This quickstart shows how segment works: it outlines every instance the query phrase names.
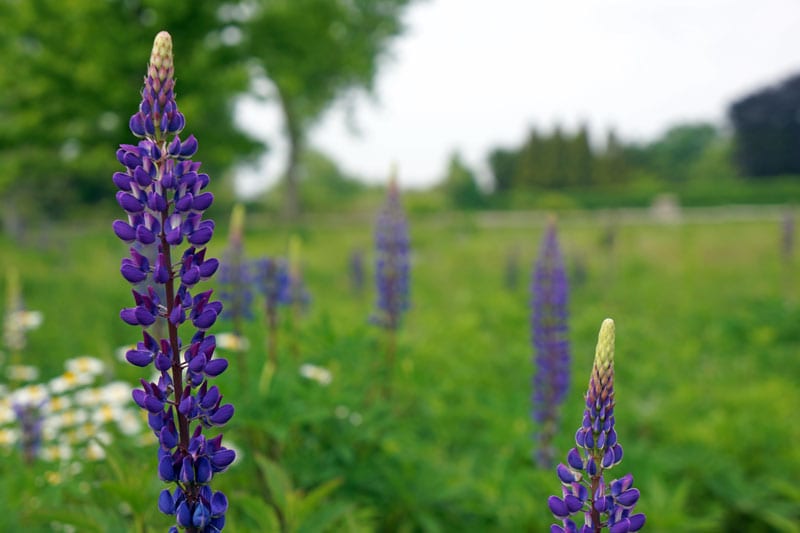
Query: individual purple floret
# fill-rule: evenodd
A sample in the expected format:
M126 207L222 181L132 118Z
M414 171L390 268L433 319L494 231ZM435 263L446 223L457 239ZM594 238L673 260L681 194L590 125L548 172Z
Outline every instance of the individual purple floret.
M567 309L569 289L563 260L558 241L555 222L550 222L545 232L532 278L532 339L535 355L534 365L536 370L533 380L533 417L538 426L536 437L536 462L543 467L551 467L554 459L553 440L558 428L561 408L568 389L570 378L570 347L568 338Z
M409 308L409 280L410 268L408 224L400 200L400 193L396 182L393 178L389 183L385 202L378 215L375 232L376 258L376 269L375 276L377 292L377 313L372 319L378 324L390 330L398 329L402 314Z
M623 533L639 531L645 523L645 514L634 514L634 508L641 494L633 486L633 476L629 474L606 483L604 473L621 461L623 454L622 446L617 442L617 436L614 426L614 351L615 329L613 320L607 318L601 325L593 367L585 400L586 405L582 424L575 436L577 446L567 454L567 464L559 464L556 471L562 485L562 495L549 497L548 506L555 517L561 521L561 525L551 525L551 533L577 532L584 533L599 533L606 527L610 533ZM583 514L583 525L579 526L572 517Z
M233 415L233 405L222 403L223 397L216 385L209 385L208 379L223 373L229 363L224 359L214 357L215 337L207 332L222 311L222 303L211 300L212 290L198 291L197 284L212 277L219 265L216 259L206 257L206 245L213 235L214 222L202 219L203 213L213 202L213 194L204 191L210 181L207 174L199 173L200 163L190 160L199 146L195 137L179 138L185 122L175 103L174 92L172 41L169 33L161 31L155 38L139 110L130 120L131 131L141 139L137 145L122 144L116 155L126 171L115 173L113 179L119 190L117 200L127 214L127 220L116 220L113 225L115 235L131 245L130 255L122 260L121 273L127 281L142 288L133 290L135 306L121 310L120 316L126 323L143 328L143 340L125 356L132 365L147 367L152 364L160 374L156 382L141 380L142 388L133 390L133 400L148 413L148 421L160 444L158 455L158 476L164 481L175 485L174 489L164 489L158 500L158 509L177 518L170 531L181 529L194 533L221 531L224 526L228 499L220 492L212 492L209 485L215 473L225 471L235 458L234 452L222 446L222 434L209 438L202 433L204 428L223 426ZM155 338L149 330L159 316L166 322L167 338ZM180 337L179 329L184 323L193 333L187 343ZM137 245L156 248L152 259L137 251Z

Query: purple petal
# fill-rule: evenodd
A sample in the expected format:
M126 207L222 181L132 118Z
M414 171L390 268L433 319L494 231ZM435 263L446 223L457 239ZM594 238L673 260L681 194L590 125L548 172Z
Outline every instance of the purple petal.
M120 269L121 274L128 282L133 283L138 283L142 281L147 278L147 273L142 271L142 270L131 263L123 263Z
M645 515L641 513L630 516L628 519L630 523L630 527L629 531L633 532L638 531L645 525L646 519Z
M209 208L212 203L214 198L212 193L206 192L196 196L195 197L191 208L197 211L203 211Z
M125 222L121 220L115 220L112 226L115 233L120 239L126 242L133 242L136 238L136 230L132 226Z
M175 480L175 475L172 461L171 456L167 454L162 457L159 462L158 467L158 474L160 479L167 482Z
M221 374L227 369L228 365L228 361L223 358L217 358L208 362L205 366L204 372L207 376L211 377L215 377Z
M213 495L211 499L211 512L214 516L223 514L227 511L228 505L228 501L225 495L220 491L216 491Z
M228 422L232 417L234 413L234 407L230 404L226 404L219 408L216 413L209 417L210 422L214 425L221 426Z
M194 135L190 135L180 146L180 155L185 158L189 158L193 156L196 152L198 148L198 142Z
M129 350L126 354L126 360L130 363L136 366L141 367L145 367L149 365L153 360L153 356L152 352L144 350Z
M551 511L557 518L562 519L567 518L570 514L567 507L566 503L562 499L555 496L550 496L547 501L548 506Z
M169 489L164 489L160 494L158 502L158 507L161 512L168 515L175 515L175 508L173 499L170 493Z

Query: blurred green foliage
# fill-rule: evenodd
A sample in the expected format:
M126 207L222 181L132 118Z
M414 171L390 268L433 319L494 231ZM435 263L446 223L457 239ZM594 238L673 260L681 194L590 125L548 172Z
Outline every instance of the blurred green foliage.
M298 166L308 129L328 106L354 88L370 89L390 41L402 31L401 14L411 0L368 0L342 3L325 0L232 1L104 0L9 0L0 3L0 54L5 68L0 69L0 190L5 200L6 224L45 213L50 217L79 214L84 205L113 201L113 153L118 144L136 141L128 129L128 119L136 110L154 35L164 28L172 34L175 52L178 105L187 118L186 134L194 133L200 141L198 156L211 176L224 177L235 164L245 163L266 147L238 129L232 114L236 97L251 92L258 95L257 82L269 79L277 90L278 102L283 110L291 154L287 177L289 211L297 211Z
M223 22L216 14L222 2L179 2L164 0L69 0L11 0L0 3L0 50L5 68L0 69L0 117L4 125L0 134L0 189L7 205L25 213L44 212L51 216L66 215L75 208L113 198L114 188L109 176L117 167L112 155L118 144L136 142L128 127L128 120L136 110L154 36L160 29L168 29L174 38L178 102L187 119L187 130L200 138L199 158L208 172L218 175L264 147L235 128L233 121L233 97L248 89L249 74L244 64L243 49L223 36L240 31L234 22Z
M265 370L265 329L262 315L244 327L251 346L246 353L246 386L235 369L219 378L219 387L238 410L225 434L241 453L241 461L214 483L231 497L228 531L301 531L544 531L552 519L544 502L560 488L555 472L536 470L531 457L530 380L532 375L527 284L506 290L503 277L507 250L518 249L521 265L533 265L545 217L492 219L481 213L447 216L411 215L413 306L399 338L391 401L382 400L379 391L389 372L382 366L382 333L366 321L374 303L370 295L352 293L346 267L350 250L371 248L371 224L340 217L301 227L267 225L262 214L249 215L245 248L251 256L283 255L290 234L303 235L305 280L314 298L307 314L281 316L278 367ZM644 219L608 219L585 213L560 219L560 234L570 272L580 262L583 282L574 284L570 305L574 376L556 446L566 454L579 423L599 322L608 315L617 320L617 429L626 454L616 475L632 472L643 495L639 504L651 531L798 531L800 495L792 480L800 474L800 455L794 443L800 436L796 414L800 307L796 268L780 257L778 217L742 222L656 224ZM128 304L131 293L115 268L125 250L104 223L31 234L22 245L0 237L0 269L18 267L28 308L45 312L45 326L30 333L26 361L41 367L45 379L60 372L63 359L84 353L101 356L113 367L115 376L135 384L143 371L115 360L114 348L137 340L137 332L119 321L116 310ZM170 519L156 511L157 481L154 450L115 439L110 459L54 480L50 464L24 469L14 454L0 457L1 524L4 530L53 531L53 521L75 524L80 531L163 531ZM300 376L299 367L307 362L326 367L334 377L328 387ZM215 239L210 254L219 257L226 244ZM602 232L615 222L613 246Z

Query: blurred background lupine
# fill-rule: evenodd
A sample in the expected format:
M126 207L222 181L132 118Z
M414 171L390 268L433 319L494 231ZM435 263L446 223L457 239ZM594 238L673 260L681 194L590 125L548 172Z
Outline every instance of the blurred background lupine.
M254 273L255 285L263 300L267 334L266 339L267 344L266 348L268 360L275 369L277 365L278 357L278 331L279 319L278 312L279 306L287 306L292 303L291 292L291 285L288 264L285 259L264 257L254 262Z
M42 313L38 311L27 310L25 306L18 271L12 268L6 271L6 300L5 313L3 319L3 345L9 353L9 363L17 365L21 363L20 356L26 345L27 332L37 328L42 324L44 317ZM4 358L0 355L0 366L3 362Z
M554 459L553 439L558 432L562 405L567 394L571 376L570 369L571 360L568 323L569 287L563 258L558 239L556 222L551 220L545 231L534 268L531 285L532 300L531 329L534 350L533 407L533 417L536 425L534 457L540 467L551 467Z
M555 517L562 521L561 525L551 525L551 533L577 532L586 533L598 533L608 528L609 533L623 533L639 531L645 523L645 514L632 514L640 495L639 490L633 487L633 475L628 475L606 482L605 471L620 463L623 455L622 447L617 440L614 413L615 403L614 376L615 325L613 319L605 319L601 324L592 371L585 399L585 408L582 424L575 436L577 447L571 449L567 456L567 464L562 463L557 466L557 475L562 484L562 497L552 496L548 499L548 506ZM571 518L575 515L583 517L584 524L580 526Z
M224 372L228 365L226 359L214 358L215 337L207 333L222 311L221 302L211 300L212 290L191 294L198 283L212 277L219 265L216 259L206 258L206 245L213 236L214 222L202 219L203 212L212 204L213 194L203 191L209 183L209 175L198 172L201 163L190 160L199 147L195 136L179 139L186 121L175 103L172 39L169 33L162 31L155 38L138 112L130 117L130 130L141 139L137 145L122 144L116 156L126 172L115 172L113 179L118 188L117 201L127 214L127 221L118 220L112 225L116 235L126 243L157 244L158 254L153 264L132 247L130 257L123 259L120 271L125 279L134 285L148 280L147 293L132 290L136 306L123 309L119 315L125 323L143 328L143 340L125 354L127 359L134 366L147 367L152 364L160 375L154 383L141 379L142 388L133 390L134 401L148 413L148 423L159 440L157 476L163 481L175 484L174 490L164 489L158 499L158 510L175 517L176 523L169 531L185 528L189 532L219 531L224 527L228 501L222 491L212 492L209 485L214 475L227 469L235 457L234 452L221 445L222 433L207 439L202 428L223 426L233 415L234 407L224 403L217 385L209 386L208 381ZM168 338L156 339L147 330L159 316L166 319ZM187 343L181 339L178 328L189 319L195 332ZM178 260L176 255L184 240L189 241ZM155 286L164 286L164 296L160 298Z
M359 295L363 293L365 285L365 267L364 262L365 260L363 250L360 248L356 248L350 251L348 259L348 271L350 286L354 294Z
M224 308L222 318L230 322L233 331L229 335L237 339L223 337L227 342L227 349L235 354L240 377L240 383L244 386L248 372L245 354L245 348L248 344L244 338L244 323L253 319L254 276L252 270L252 264L245 258L244 245L245 207L241 204L235 204L230 219L227 247L224 251L218 274L219 296ZM217 336L218 345L221 339Z
M397 347L397 331L400 326L403 313L409 308L410 296L410 244L406 214L401 203L399 187L396 178L396 170L392 169L384 203L378 214L375 229L375 250L376 254L375 277L377 298L375 311L370 320L386 330L386 345L385 352L387 376L383 385L383 394L388 397L391 392L391 382Z
M228 242L220 264L218 280L220 298L224 306L223 318L231 321L234 334L239 336L243 335L243 323L253 318L253 285L254 281L250 263L245 259L244 246L245 207L241 204L237 204L233 209L230 220Z

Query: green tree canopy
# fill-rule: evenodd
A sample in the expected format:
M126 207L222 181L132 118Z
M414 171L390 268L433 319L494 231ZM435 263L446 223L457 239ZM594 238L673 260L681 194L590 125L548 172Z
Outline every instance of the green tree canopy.
M200 141L199 156L208 172L220 177L233 164L263 147L234 127L232 108L234 95L246 90L249 80L239 45L241 30L233 23L220 21L218 10L222 2L177 2L166 0L11 0L0 3L0 56L4 57L0 75L0 189L6 201L55 214L66 212L74 203L92 203L114 197L110 176L115 168L114 151L118 144L135 140L128 130L128 119L136 110L152 42L157 32L165 28L172 34L175 46L178 103L187 120L186 134L194 133Z

